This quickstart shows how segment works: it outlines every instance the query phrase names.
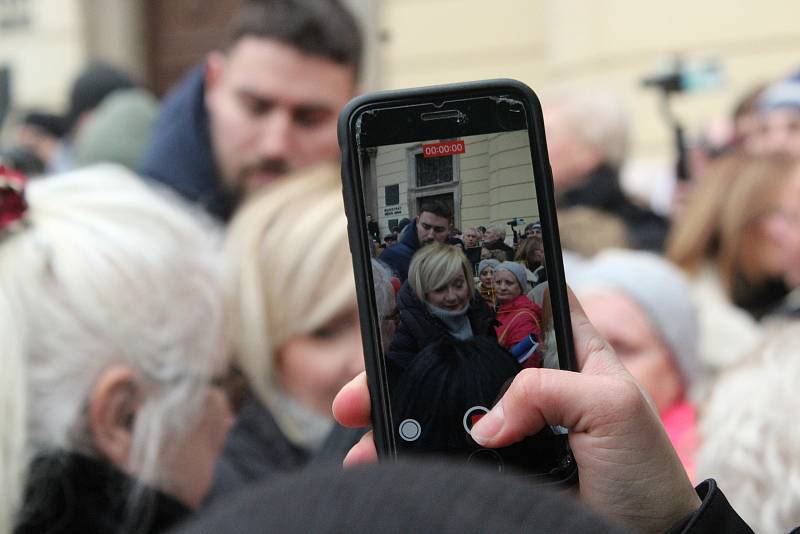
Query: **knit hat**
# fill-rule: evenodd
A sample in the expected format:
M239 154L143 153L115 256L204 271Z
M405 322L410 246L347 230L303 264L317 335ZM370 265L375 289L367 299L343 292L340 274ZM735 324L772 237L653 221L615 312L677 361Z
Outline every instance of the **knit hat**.
M528 284L525 269L521 264L509 261L505 261L495 267L495 272L502 270L506 270L512 273L516 278L524 295L528 290Z
M528 224L525 228L525 233L529 230L533 230L537 229L541 231L542 226L540 221L538 220L537 220L532 223Z
M498 260L492 258L488 259L484 259L479 262L478 271L479 276L483 272L486 267L491 267L496 269L496 268L500 263Z
M536 485L524 477L511 476L471 466L401 461L374 464L343 470L340 465L310 468L290 475L270 476L263 481L243 489L237 496L203 510L177 529L174 534L217 534L231 532L251 534L267 531L286 533L350 533L445 532L474 533L490 531L499 532L543 532L557 534L589 532L602 533L621 532L569 495Z
M768 112L780 108L796 108L800 111L800 74L790 78L781 80L769 86L760 97L758 103L759 110L762 112Z
M158 117L158 103L152 95L141 89L126 89L116 91L110 95L96 108L92 120L82 128L75 141L75 161L78 166L86 166L94 163L107 162L117 163L133 170L137 168L141 154L146 146L152 127Z
M675 364L682 376L687 387L698 377L701 369L698 358L699 331L697 313L691 294L691 289L683 273L664 259L652 253L627 250L611 250L602 253L573 269L568 278L573 289L578 295L594 289L608 289L622 292L637 304L644 312L652 325L671 352Z
M37 111L31 111L26 114L22 120L22 124L32 126L40 129L57 138L61 138L65 132L65 120L62 116L50 113Z
M105 63L96 63L91 65L79 75L73 84L70 95L69 108L66 118L66 131L71 131L82 114L95 108L111 93L116 90L135 87L135 83L132 78L118 68Z

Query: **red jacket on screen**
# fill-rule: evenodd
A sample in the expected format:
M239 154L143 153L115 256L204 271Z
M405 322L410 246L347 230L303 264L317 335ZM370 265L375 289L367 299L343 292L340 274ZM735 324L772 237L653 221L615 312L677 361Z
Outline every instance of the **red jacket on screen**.
M541 329L542 309L525 295L521 294L512 301L500 306L496 314L496 318L500 325L495 327L499 344L508 350L532 333L538 342L542 342Z

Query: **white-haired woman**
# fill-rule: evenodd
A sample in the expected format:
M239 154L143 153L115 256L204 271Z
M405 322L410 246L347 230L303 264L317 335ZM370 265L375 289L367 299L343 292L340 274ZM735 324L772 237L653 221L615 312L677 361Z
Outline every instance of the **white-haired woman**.
M390 381L394 383L419 352L429 345L445 336L463 340L478 336L494 336L492 325L495 315L475 290L472 266L459 248L438 243L432 243L424 247L413 256L409 269L408 279L398 293L396 303L400 321L387 355L389 366Z
M218 464L212 499L226 494L248 483L281 472L293 471L320 457L342 459L353 441L352 433L334 426L330 403L340 388L364 368L352 265L347 239L347 224L342 199L340 173L333 165L304 170L270 185L243 207L230 226L227 241L230 316L232 327L231 338L236 360L249 382L250 390Z
M186 211L150 190L140 179L119 167L99 166L32 183L27 192L27 208L13 174L0 172L0 337L3 345L3 440L12 435L12 447L3 446L2 469L4 511L0 516L0 530L6 532L14 521L18 532L157 532L174 524L199 505L210 484L214 463L232 419L225 392L217 386L227 368L222 319L223 302L210 232Z
M748 362L721 375L703 412L701 423L702 442L697 459L697 471L700 476L712 476L719 482L732 506L756 532L795 532L800 522L800 500L797 489L800 485L800 431L795 423L800 404L797 393L797 384L800 379L800 359L797 354L800 343L800 324L796 321L769 332L768 341L749 355Z

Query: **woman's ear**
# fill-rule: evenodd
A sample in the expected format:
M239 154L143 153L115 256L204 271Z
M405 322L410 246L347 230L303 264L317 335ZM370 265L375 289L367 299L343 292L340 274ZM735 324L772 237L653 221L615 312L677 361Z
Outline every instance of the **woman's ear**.
M133 429L136 416L143 399L143 393L140 379L132 369L123 365L114 365L104 370L96 382L90 396L88 416L91 435L94 448L107 460L121 470L127 471L133 435Z

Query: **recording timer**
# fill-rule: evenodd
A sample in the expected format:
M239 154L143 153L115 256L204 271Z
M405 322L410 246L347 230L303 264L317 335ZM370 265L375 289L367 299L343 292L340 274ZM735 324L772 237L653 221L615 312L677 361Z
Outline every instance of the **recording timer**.
M465 145L463 140L451 141L423 144L422 149L423 157L427 158L456 155L465 153Z

